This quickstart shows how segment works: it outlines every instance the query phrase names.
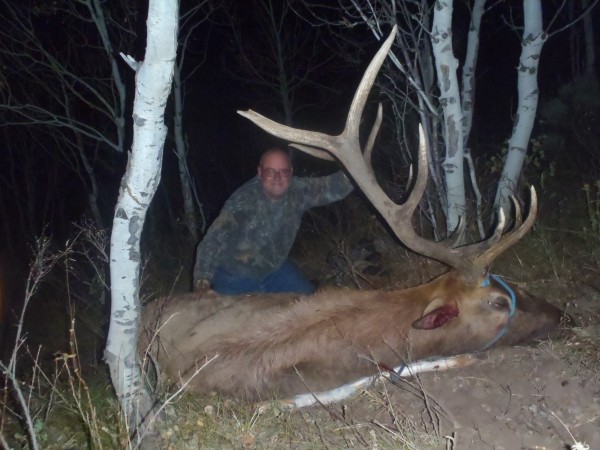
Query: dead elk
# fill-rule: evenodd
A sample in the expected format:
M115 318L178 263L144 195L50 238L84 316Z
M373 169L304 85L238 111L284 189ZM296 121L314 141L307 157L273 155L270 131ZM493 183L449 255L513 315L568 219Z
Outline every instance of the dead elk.
M481 351L496 345L511 345L544 335L559 326L561 310L486 272L489 265L502 252L518 241L534 224L537 206L536 194L532 188L529 212L524 222L515 201L515 225L510 233L502 235L505 223L502 212L493 236L484 241L453 249L445 242L433 242L419 236L412 227L412 217L427 184L426 152L422 130L420 136L418 174L408 199L402 204L395 204L377 184L370 162L372 146L381 121L381 108L363 153L358 134L360 118L370 89L393 40L395 29L371 62L355 94L343 132L336 136L285 127L251 111L241 113L271 134L292 142L301 150L321 158L338 160L385 219L399 239L411 250L446 264L454 269L426 284L400 291L333 290L299 298L292 295L257 295L232 297L191 293L161 299L146 306L143 313L144 331L140 340L141 352L149 345L150 354L162 372L174 383L186 383L186 389L197 392L221 391L225 394L260 398L273 393L284 396L330 389L378 370L425 358ZM203 362L218 354L193 380L189 378Z
M560 321L561 311L512 285L503 286L494 278L488 286L472 287L453 271L426 284L400 291L376 291L338 290L320 292L315 295L298 298L288 294L237 296L200 295L195 293L184 294L151 303L145 310L147 337L139 343L143 350L158 329L158 339L154 340L154 357L168 378L174 382L185 381L208 358L219 355L191 381L187 389L196 392L220 391L227 395L264 398L271 394L287 396L330 389L358 378L378 372L377 367L393 367L405 361L480 351L497 344L510 345L542 336L555 328Z

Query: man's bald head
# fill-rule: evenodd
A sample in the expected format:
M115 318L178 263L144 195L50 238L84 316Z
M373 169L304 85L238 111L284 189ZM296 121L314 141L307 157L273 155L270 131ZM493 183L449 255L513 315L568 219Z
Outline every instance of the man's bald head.
M258 168L258 174L265 194L271 201L279 200L285 193L289 187L292 175L292 169L289 155L283 149L274 147L266 151L261 157Z

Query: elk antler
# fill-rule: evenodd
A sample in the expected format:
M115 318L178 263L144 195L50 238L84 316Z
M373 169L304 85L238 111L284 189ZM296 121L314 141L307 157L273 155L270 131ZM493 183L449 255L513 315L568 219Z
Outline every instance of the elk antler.
M427 168L426 147L423 129L419 125L419 145L417 177L409 197L403 204L399 205L390 199L377 182L371 164L371 154L375 138L382 120L382 109L380 103L377 118L370 133L364 154L360 146L359 137L360 120L368 96L379 70L385 59L397 32L395 25L391 34L385 41L369 65L359 85L352 101L344 129L339 135L335 136L313 131L292 128L273 121L251 110L238 112L272 135L290 141L292 146L321 159L333 160L332 155L342 164L368 199L384 218L401 242L415 252L444 263L456 269L468 280L474 281L485 273L487 266L502 252L519 240L531 227L535 219L536 201L535 192L532 187L532 198L529 215L521 226L520 209L518 209L515 230L508 235L501 237L504 226L504 215L500 212L498 224L495 231L491 237L481 242L451 249L446 243L430 241L419 236L414 230L412 224L412 216L423 195L427 182Z

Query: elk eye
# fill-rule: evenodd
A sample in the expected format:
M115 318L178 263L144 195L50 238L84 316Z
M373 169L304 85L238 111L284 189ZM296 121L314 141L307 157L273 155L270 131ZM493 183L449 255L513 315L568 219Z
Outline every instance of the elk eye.
M509 311L510 307L508 299L504 297L500 296L496 296L489 299L488 300L488 305L493 309L499 311Z

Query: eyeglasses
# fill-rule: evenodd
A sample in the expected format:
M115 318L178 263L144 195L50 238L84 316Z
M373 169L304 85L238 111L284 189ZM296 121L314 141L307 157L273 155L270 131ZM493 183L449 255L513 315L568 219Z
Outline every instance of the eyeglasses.
M288 178L290 177L292 173L292 169L282 169L278 170L270 168L264 168L266 169L262 169L262 174L267 178L276 178L274 177Z

